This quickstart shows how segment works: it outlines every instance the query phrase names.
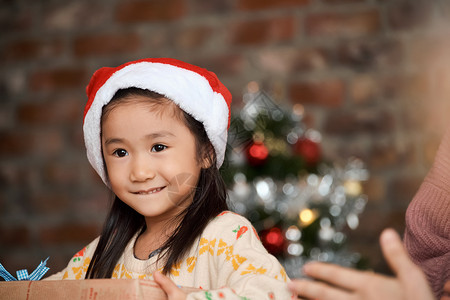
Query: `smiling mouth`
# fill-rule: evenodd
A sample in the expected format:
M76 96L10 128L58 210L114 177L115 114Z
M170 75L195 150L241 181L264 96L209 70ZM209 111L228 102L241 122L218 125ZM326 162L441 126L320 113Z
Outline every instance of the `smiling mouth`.
M141 195L146 195L153 194L159 192L165 188L166 187L158 187L160 188L156 188L142 191L135 192L134 194Z

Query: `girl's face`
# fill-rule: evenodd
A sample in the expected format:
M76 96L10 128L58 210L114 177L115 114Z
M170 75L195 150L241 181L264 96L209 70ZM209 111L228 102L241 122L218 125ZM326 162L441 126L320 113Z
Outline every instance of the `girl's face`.
M114 193L124 202L149 220L156 221L163 221L175 216L191 204L201 169L201 164L197 158L197 150L194 136L179 117L175 116L173 109L180 109L175 106L166 108L161 106L153 107L145 103L146 97L142 96L131 96L131 100L116 106L104 117L102 124L102 150L111 187Z

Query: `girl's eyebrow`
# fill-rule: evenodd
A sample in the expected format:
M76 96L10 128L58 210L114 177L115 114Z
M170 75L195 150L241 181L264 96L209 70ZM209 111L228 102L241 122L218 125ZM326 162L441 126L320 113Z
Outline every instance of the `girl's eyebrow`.
M162 137L166 137L170 136L174 137L175 136L172 132L166 131L160 131L158 132L152 133L145 136L146 139L152 139Z
M145 139L153 139L163 137L169 137L169 136L173 137L176 136L172 133L168 131L159 131L161 132L157 132L149 134L145 136ZM105 145L108 145L116 143L122 143L126 140L125 139L117 138L110 138L105 140Z
M109 138L111 139L106 139L105 141L105 145L108 145L116 143L123 143L123 139L117 138Z

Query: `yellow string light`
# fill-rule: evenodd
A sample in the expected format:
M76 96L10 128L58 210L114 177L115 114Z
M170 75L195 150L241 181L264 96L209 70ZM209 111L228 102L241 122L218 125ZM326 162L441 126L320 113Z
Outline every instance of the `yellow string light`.
M304 226L308 226L310 224L315 220L317 216L317 212L314 211L310 209L306 208L299 212L300 225Z
M355 180L348 180L343 184L345 189L346 194L350 195L351 196L357 196L361 194L363 190L362 186L360 182Z

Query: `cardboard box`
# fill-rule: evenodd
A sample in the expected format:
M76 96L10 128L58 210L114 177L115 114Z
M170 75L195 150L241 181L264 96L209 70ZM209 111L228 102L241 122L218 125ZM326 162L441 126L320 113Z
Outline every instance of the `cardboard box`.
M54 281L50 280L36 281L16 281L0 282L0 299L4 300L9 299L49 300L53 299L82 300L112 300L116 299L135 300L145 299L154 300L164 300L168 298L155 282L150 280L130 279L90 279L88 280L62 280ZM192 288L181 288L187 293L199 290Z

